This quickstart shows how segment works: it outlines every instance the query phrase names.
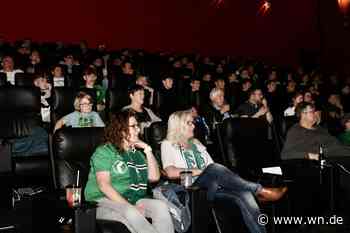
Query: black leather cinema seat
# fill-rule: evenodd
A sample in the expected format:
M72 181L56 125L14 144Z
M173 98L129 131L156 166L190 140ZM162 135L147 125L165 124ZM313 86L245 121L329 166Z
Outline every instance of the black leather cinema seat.
M243 170L247 168L262 168L274 160L274 152L272 143L269 139L269 132L268 123L264 120L253 118L231 118L229 119L225 119L217 128L217 133L220 150L226 165L230 167L236 167Z
M19 87L8 86L4 87L0 87L0 139L4 140L10 143L16 138L24 137L30 134L31 130L35 127L41 126L40 109L41 108L40 101L40 92L38 88L30 87ZM26 157L18 156L12 158L13 162L13 168L16 180L13 181L14 185L18 186L45 185L49 185L51 180L48 174L50 174L50 166L48 153L44 154L34 154L31 156Z
M34 82L33 84L34 79L34 75L33 74L21 73L16 73L15 76L15 86L26 87L34 87Z
M53 99L51 109L51 122L53 127L57 121L62 117L74 111L74 101L77 94L76 90L72 88L64 87L55 87L52 91L52 97Z
M53 173L55 188L60 192L64 192L65 187L76 182L77 171L80 170L80 177L79 181L83 188L85 187L87 181L90 168L90 158L98 145L101 143L104 128L63 128L57 131L56 131L52 138L52 147L51 160L53 168ZM120 222L103 220L98 220L97 223L100 230L104 233L114 232L123 233L129 233L126 227Z

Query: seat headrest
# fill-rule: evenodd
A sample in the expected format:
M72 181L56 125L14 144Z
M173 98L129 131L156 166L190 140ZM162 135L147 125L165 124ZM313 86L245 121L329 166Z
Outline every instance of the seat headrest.
M73 88L61 87L55 87L53 90L52 96L53 98L53 109L54 111L65 112L62 114L66 114L74 111L74 101L77 94L76 90L72 89Z
M35 112L39 114L41 109L40 92L39 88L33 87L19 87L5 86L0 88L0 112L25 113L23 112Z
M15 138L27 136L31 134L33 128L39 126L41 122L39 115L27 114L26 114L4 113L0 115L0 138Z
M151 144L151 146L154 146L161 143L162 139L163 141L166 136L167 132L167 125L163 122L154 122L149 127L145 129L145 138L147 142Z
M111 112L115 112L119 110L130 103L130 100L126 90L111 89L108 93L107 96L108 105Z
M34 87L34 76L33 74L21 73L16 73L15 76L15 86L28 87Z
M72 161L82 162L84 163L89 161L91 156L94 152L97 146L101 144L103 137L104 128L63 128L55 132L53 136L53 152L55 157L60 159Z
M7 77L5 73L1 72L0 73L0 86L4 86L7 85Z

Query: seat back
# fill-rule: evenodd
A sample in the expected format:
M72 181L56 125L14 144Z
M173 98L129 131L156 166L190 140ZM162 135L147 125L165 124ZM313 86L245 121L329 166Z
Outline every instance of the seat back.
M226 119L217 127L218 133L220 150L223 155L228 166L242 168L255 168L262 167L271 162L274 154L274 151L271 142L268 138L269 132L268 123L264 120L253 118L235 118L233 119Z
M150 127L145 128L145 135L144 133L145 140L152 148L155 156L159 163L161 160L161 153L160 146L161 142L165 139L167 131L167 127L166 123L162 122L155 122L151 124Z
M51 121L53 125L62 117L74 111L74 101L77 94L75 90L75 89L64 87L57 87L52 90L52 98L53 98L51 110Z
M6 73L0 72L0 87L3 86L7 85L7 78Z
M9 138L20 137L28 135L31 128L40 124L40 112L41 108L40 101L40 91L38 88L5 86L7 87L0 87L0 138Z
M41 122L40 111L41 107L40 100L40 89L33 87L18 87L8 86L6 87L0 87L0 139L11 139L15 138L18 139L32 134L34 129L36 129L41 126ZM50 174L49 158L47 154L39 153L35 153L30 156L20 156L12 157L15 176L15 180L11 183L15 186L46 185L50 185L51 179L47 174ZM36 138L34 139L38 140L40 139Z
M34 86L33 80L34 82L34 78L33 74L23 73L16 73L15 76L15 86L27 87L31 87Z
M281 124L281 133L284 140L285 140L288 130L295 124L298 122L298 118L295 116L286 116L288 117L283 117Z
M109 113L112 113L121 110L122 108L130 103L129 97L126 90L112 89L110 91L109 89L107 96L106 94L106 99Z
M62 190L68 185L76 184L77 172L79 169L80 173L79 183L84 187L85 187L87 181L90 168L90 159L97 146L101 144L103 136L104 128L63 128L56 131L52 138L52 151L50 156L53 168L54 185L56 189Z

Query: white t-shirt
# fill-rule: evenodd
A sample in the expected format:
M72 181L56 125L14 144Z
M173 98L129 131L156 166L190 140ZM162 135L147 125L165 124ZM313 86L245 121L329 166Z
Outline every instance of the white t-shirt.
M173 145L170 141L166 140L164 140L161 144L161 155L162 165L164 169L170 166L173 166L177 168L188 168L188 164L183 155L183 154L180 149L177 145ZM207 151L205 146L201 144L198 140L195 140L194 143L197 149L200 153L200 155L204 161L206 168L209 164L213 163L213 161L211 157Z
M23 71L19 69L16 69L10 72L5 72L4 70L0 70L0 72L6 73L7 79L7 81L13 85L15 85L15 74L18 73L23 73Z
M53 77L54 85L54 87L64 87L64 77Z
M295 108L293 105L292 107L288 107L284 112L284 115L285 117L290 116L294 116L295 114Z

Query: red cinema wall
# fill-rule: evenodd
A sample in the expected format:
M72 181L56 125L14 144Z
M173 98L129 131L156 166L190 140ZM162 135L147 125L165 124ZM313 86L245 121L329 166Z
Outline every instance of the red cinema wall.
M10 40L14 40L28 37L41 41L51 41L60 40L68 42L77 42L82 39L86 39L92 47L101 42L106 42L109 47L116 48L128 47L152 50L164 49L176 51L197 51L210 54L228 54L247 57L259 57L269 60L287 63L295 61L298 50L302 48L318 49L318 34L316 28L316 1L290 0L272 1L271 11L265 16L257 13L261 2L257 0L225 0L219 9L215 7L210 0L178 0L174 1L162 0L130 0L126 1L116 0L64 0L58 1L36 0L26 1L14 0L2 2L2 20L0 33Z

